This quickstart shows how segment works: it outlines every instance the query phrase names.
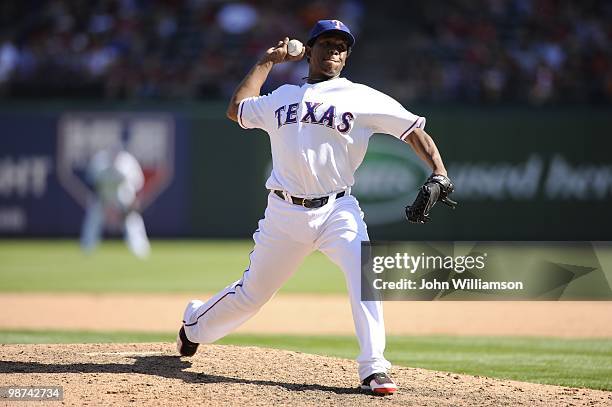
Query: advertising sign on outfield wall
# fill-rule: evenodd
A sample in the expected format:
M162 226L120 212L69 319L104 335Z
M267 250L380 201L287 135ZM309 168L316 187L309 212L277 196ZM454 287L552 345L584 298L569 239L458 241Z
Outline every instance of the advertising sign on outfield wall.
M151 235L181 235L188 229L189 189L187 185L190 178L186 170L189 163L187 140L183 125L171 115L156 113L125 113L71 112L52 115L33 112L27 114L11 115L0 114L0 121L8 136L3 138L0 153L0 236L78 236L85 208L93 188L85 175L86 169L94 153L120 142L139 161L145 176L145 185L139 196L147 229Z
M138 194L141 208L145 209L173 182L175 157L174 150L175 129L173 116L165 114L150 114L134 113L130 114L104 113L67 113L60 118L57 133L57 172L60 183L71 196L82 206L86 206L88 197L92 194L92 188L86 176L88 166L93 156L98 152L120 144L137 159L144 173L145 181L143 188Z

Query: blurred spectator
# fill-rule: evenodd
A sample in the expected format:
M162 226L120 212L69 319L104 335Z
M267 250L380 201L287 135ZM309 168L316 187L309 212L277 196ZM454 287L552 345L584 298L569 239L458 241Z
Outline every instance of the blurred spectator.
M18 52L14 44L8 38L4 38L0 43L0 81L4 82L9 79L10 79L10 75L16 67L18 59Z
M245 0L237 2L217 0L97 0L86 2L79 0L37 0L34 8L30 2L0 2L0 97L87 97L117 99L205 99L228 96L239 80L264 50L286 35L304 40L313 23L320 18L337 18L346 22L354 33L365 31L370 34L358 39L352 62L346 73L354 81L368 83L405 101L496 103L509 102L541 104L562 103L612 103L612 3L605 0L454 0L446 2L408 2L347 0L333 2L317 1ZM274 70L264 91L286 81L300 83L306 69L305 64L291 64Z
M258 14L255 8L251 5L240 3L231 3L222 6L217 14L217 22L224 31L229 34L242 34L247 32L253 28L257 24Z

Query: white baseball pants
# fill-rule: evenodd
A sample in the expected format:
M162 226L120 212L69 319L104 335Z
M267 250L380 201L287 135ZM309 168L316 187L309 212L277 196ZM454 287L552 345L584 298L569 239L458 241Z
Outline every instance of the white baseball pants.
M256 245L250 255L250 265L241 278L205 302L194 300L189 303L184 313L185 332L189 340L199 343L211 343L225 336L253 316L278 290L288 278L292 276L307 255L316 250L320 250L342 269L346 279L354 323L361 351L357 359L361 381L374 372L386 372L391 364L384 358L385 336L382 303L378 301L361 301L361 241L369 241L362 213L357 200L351 195L336 199L332 197L325 206L315 209L307 209L285 201L270 192L264 219L259 221L259 229L252 235Z

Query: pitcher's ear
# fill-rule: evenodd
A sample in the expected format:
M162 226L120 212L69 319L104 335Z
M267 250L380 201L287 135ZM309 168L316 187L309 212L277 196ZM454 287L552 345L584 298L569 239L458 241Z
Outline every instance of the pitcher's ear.
M308 63L310 62L311 52L311 46L307 45L305 47L305 57Z

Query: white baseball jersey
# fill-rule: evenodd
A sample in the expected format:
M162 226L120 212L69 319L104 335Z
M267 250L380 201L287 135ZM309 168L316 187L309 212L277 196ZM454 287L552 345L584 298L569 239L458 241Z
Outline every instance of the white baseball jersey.
M239 105L238 122L243 129L258 128L265 130L270 137L273 166L272 172L266 183L268 189L283 190L294 196L310 198L327 195L347 189L354 184L354 174L365 156L369 139L373 133L386 133L403 140L414 128L424 128L426 119L413 114L392 98L365 85L354 83L343 77L312 84L297 85L284 85L267 95L244 99Z

